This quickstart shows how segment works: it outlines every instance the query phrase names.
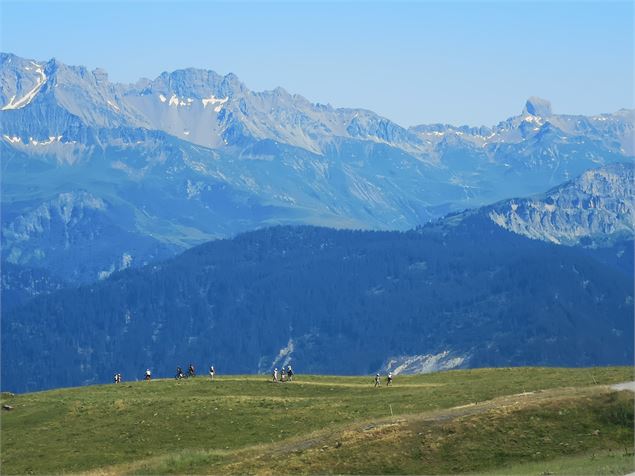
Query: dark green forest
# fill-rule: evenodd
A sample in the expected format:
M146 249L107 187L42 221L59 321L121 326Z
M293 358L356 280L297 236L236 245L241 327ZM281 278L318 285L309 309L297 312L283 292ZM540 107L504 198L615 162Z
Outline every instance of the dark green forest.
M110 381L116 371L128 379L140 378L148 366L156 376L172 376L177 365L184 367L191 361L201 370L213 363L220 373L263 373L287 360L299 373L360 374L375 372L391 357L442 353L462 358L462 367L537 365L582 366L633 363L633 242L627 241L599 250L554 245L509 233L479 213L448 219L408 232L347 231L312 227L274 227L200 245L164 263L118 272L102 282L40 296L5 313L2 320L2 388L19 391Z

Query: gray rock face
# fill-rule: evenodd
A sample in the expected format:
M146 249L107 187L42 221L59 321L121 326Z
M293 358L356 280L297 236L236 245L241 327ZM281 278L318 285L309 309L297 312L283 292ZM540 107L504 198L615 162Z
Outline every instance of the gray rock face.
M488 215L495 223L508 230L532 238L567 245L602 245L616 238L625 238L632 237L634 230L633 219L635 208L634 168L632 164L612 164L605 167L588 171L576 179L553 189L543 195L532 198L511 200L492 206Z
M524 111L526 114L530 114L536 116L546 117L552 115L551 107L551 103L547 100L537 97L531 97L527 100Z
M18 109L25 106L29 99L35 96L46 82L46 76L44 73L42 65L34 61L21 58L11 54L0 53L0 61L2 65L2 74L0 74L0 100L2 104L1 110L9 110Z
M520 142L524 136L536 134L547 121L567 135L577 133L602 137L613 136L623 145L633 129L633 111L585 118L578 116L552 116L550 101L534 97L529 98L521 115L492 127L457 127L445 125L419 126L406 129L368 110L335 108L328 105L314 104L299 95L292 95L281 88L260 92L252 92L233 74L222 76L214 72L191 68L163 74L153 80L143 80L134 85L110 83L106 72L101 69L90 71L83 67L67 66L54 59L46 63L27 60L8 54L1 54L0 76L2 109L14 112L4 117L3 133L26 141L15 111L24 109L40 115L38 141L62 134L68 139L71 132L55 115L71 114L87 127L105 128L122 127L160 130L192 143L208 147L221 147L250 140L270 139L318 153L324 153L336 139L357 139L389 144L413 154L425 161L434 162L440 158L435 148L443 136L450 135L465 143L487 148L489 144Z
M416 374L429 373L460 368L466 366L469 360L469 355L457 355L447 350L436 354L410 355L393 356L387 359L382 366L380 370L382 374L391 373L395 375L406 374Z
M123 240L139 244L132 263L144 263L170 249L182 249L205 241L272 224L302 224L373 229L408 229L453 211L489 204L511 196L526 196L541 192L600 165L633 159L634 112L629 110L589 117L551 114L548 102L531 97L522 113L491 127L460 127L438 124L403 127L368 110L339 108L314 103L281 88L254 93L235 76L191 68L162 74L153 80L143 79L132 85L111 83L105 71L66 65L56 60L34 61L3 53L0 57L0 150L3 162L3 257L25 266L53 268L66 261L59 259L52 265L52 244L65 242L55 226L40 228L24 226L63 194L88 194L106 205L106 209L81 214L74 226L77 246L98 247L104 254L92 270L53 269L65 275L92 277L117 266L128 249ZM106 221L101 233L93 232L97 217Z

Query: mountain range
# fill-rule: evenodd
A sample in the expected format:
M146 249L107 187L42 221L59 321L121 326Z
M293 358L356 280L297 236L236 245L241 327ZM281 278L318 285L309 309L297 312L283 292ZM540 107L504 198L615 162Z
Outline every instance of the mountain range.
M629 109L590 117L554 114L548 101L530 97L520 114L489 128L438 124L403 127L368 110L316 104L280 88L262 92L250 91L235 75L190 68L127 84L110 83L106 71L66 65L57 60L40 61L0 54L0 153L2 157L2 261L26 268L41 268L53 277L75 285L105 278L115 271L166 259L197 244L268 226L305 224L338 228L405 230L436 220L446 214L507 199L540 194L593 168L616 162L632 162L635 113ZM538 235L568 243L585 230L569 230L562 237L545 223ZM527 231L527 226L503 211L491 212L500 225ZM532 222L530 202L522 202L523 220Z
M317 104L283 90L252 92L235 75L190 68L127 84L109 82L107 72L1 53L0 57L1 259L1 380L3 389L22 391L109 381L115 371L133 379L148 367L164 377L192 360L200 366L214 364L225 373L256 373L291 363L302 372L353 374L381 371L400 373L480 366L629 364L633 362L633 214L635 210L635 110L588 116L554 114L548 100L531 96L520 113L493 126L472 127L438 124L403 127L370 111Z
M467 367L532 365L571 366L630 364L633 360L633 246L631 214L633 210L633 164L612 164L529 199L514 199L450 215L410 231L354 231L305 226L280 226L254 231L200 245L166 261L116 272L98 283L41 294L4 312L2 322L2 387L17 391L109 381L114 372L123 372L127 379L139 378L148 366L159 376L171 376L176 366L194 362L200 367L214 364L225 373L257 373L292 363L299 372L356 374L380 371L415 372Z

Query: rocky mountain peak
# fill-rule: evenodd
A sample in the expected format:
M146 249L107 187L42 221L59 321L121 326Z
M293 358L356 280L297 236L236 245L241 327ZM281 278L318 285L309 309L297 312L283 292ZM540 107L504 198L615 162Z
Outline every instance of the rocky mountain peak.
M552 115L551 103L547 100L535 96L531 96L526 102L525 106L523 110L523 115L527 115L527 114L535 116L546 117Z

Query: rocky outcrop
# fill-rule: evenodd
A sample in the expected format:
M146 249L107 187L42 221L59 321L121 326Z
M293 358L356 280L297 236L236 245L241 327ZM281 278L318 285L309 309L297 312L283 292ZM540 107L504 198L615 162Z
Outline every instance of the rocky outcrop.
M574 245L582 244L596 246L611 242L615 238L627 238L632 236L634 231L633 218L635 210L635 187L634 166L630 164L620 163L585 172L579 177L540 196L531 198L507 200L488 208L488 216L500 226L510 231L535 239L539 239L559 244Z

